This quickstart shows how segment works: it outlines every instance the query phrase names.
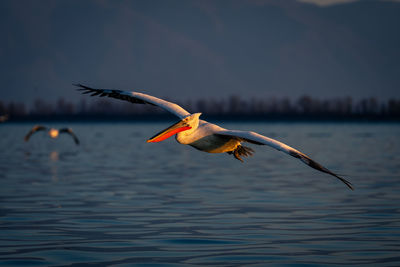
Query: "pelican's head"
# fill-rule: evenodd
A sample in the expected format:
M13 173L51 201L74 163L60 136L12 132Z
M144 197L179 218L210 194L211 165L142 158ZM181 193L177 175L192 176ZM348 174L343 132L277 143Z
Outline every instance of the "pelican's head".
M189 134L196 130L198 128L199 122L199 118L201 114L202 113L195 113L186 117L180 121L160 132L148 140L146 141L149 142L159 142L164 140L176 134L184 131L184 134Z
M51 128L48 133L51 138L57 138L59 134L59 131L57 129Z

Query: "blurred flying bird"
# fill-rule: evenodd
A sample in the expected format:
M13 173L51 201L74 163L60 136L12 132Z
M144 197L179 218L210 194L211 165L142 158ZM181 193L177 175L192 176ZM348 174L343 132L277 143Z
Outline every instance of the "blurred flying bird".
M337 178L353 190L352 184L348 181L319 164L303 153L281 142L254 132L250 131L229 130L203 120L198 119L202 113L197 113L191 114L187 111L178 105L146 94L136 92L132 92L110 89L96 89L80 84L74 85L80 88L76 90L82 91L84 95L91 93L91 96L109 97L129 101L133 103L148 104L160 107L172 113L181 119L178 122L151 137L147 142L160 142L174 135L178 143L182 144L189 145L201 151L212 153L225 153L232 154L237 159L243 162L242 157L252 156L254 150L248 147L242 145L242 141L258 145L267 145L301 160L302 162L315 169L333 176Z
M8 120L8 116L6 113L5 115L1 115L0 118L0 123L4 122Z
M52 128L48 128L44 126L39 125L35 125L26 135L24 138L25 141L28 141L30 139L31 135L39 131L47 131L47 133L50 137L54 139L58 137L60 133L66 133L73 137L74 140L77 145L80 143L77 137L72 130L73 129L67 128L56 129Z

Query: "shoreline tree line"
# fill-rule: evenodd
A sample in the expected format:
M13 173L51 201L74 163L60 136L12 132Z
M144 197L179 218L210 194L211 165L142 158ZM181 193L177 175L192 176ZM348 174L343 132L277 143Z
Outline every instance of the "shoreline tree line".
M305 95L295 99L284 97L253 98L245 99L236 94L226 98L218 99L202 99L182 101L167 100L177 103L190 112L202 112L204 116L228 119L283 120L394 120L400 120L400 99L390 99L382 101L372 97L355 100L350 97L345 97L325 99L320 99ZM75 120L135 120L139 119L144 120L157 118L161 119L168 118L168 114L161 109L150 105L137 104L105 98L82 99L76 103L60 98L53 103L40 99L36 99L31 106L27 107L24 103L0 101L0 115L8 115L10 120L22 121L43 119L48 120L58 120L62 119Z

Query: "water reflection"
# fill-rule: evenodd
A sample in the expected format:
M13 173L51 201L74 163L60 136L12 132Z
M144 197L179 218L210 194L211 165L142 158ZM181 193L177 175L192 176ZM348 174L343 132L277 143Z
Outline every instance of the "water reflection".
M59 155L58 151L54 151L50 152L50 157L51 161L55 162L59 160Z
M56 182L57 180L58 182L58 169L57 162L59 159L59 153L56 151L52 151L50 154L50 160L52 161L51 168L51 172L52 180Z

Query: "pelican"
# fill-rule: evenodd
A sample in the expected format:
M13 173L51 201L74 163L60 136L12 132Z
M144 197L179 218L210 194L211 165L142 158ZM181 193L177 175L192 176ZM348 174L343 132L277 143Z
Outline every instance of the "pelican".
M39 131L47 131L47 133L50 137L54 139L58 137L60 133L66 133L72 136L74 140L74 141L78 146L80 142L77 137L72 130L73 129L67 128L56 129L52 128L48 128L44 126L40 125L35 125L26 135L23 139L27 142L33 134Z
M0 123L4 122L8 120L8 116L6 113L5 115L1 115L0 118Z
M180 120L176 123L156 134L146 141L149 143L160 142L174 135L178 143L192 146L198 150L210 153L226 153L231 154L237 159L243 162L242 157L252 156L254 150L241 144L244 142L259 145L267 145L292 156L299 159L310 167L333 176L340 180L352 190L354 190L350 182L334 173L313 160L303 153L281 142L251 131L229 130L203 120L199 119L201 113L190 113L178 105L153 96L137 92L130 92L112 89L96 89L80 84L75 84L83 94L87 94L91 93L91 96L109 97L140 104L148 104L160 107L169 112L177 116Z

